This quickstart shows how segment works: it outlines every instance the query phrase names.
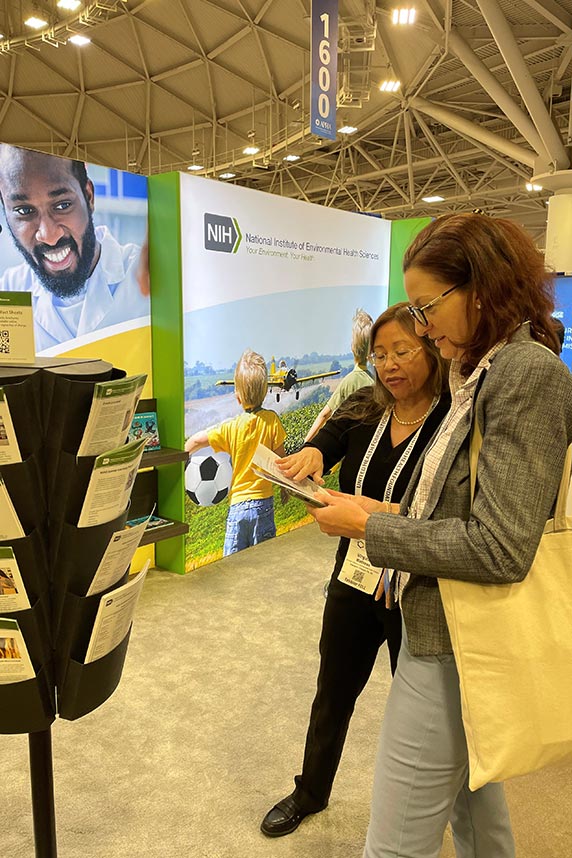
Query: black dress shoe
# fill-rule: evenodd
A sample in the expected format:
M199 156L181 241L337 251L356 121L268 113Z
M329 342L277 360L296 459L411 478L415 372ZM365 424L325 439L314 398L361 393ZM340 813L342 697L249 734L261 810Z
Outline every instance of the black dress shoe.
M320 812L323 808L313 811L304 810L300 807L293 794L291 794L276 804L266 815L261 824L261 830L267 837L277 837L289 834L296 830L304 818L312 812Z

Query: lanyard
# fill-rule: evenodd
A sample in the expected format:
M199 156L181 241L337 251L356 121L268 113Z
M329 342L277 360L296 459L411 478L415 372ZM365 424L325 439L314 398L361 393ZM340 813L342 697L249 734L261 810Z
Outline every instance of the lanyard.
M355 495L358 496L362 494L362 490L363 484L367 470L381 438L390 420L392 411L391 408L387 408L382 417L378 425L364 456L356 477L355 488ZM393 470L385 486L383 501L390 502L392 498L392 493L396 483L411 454L423 425L423 423L412 435L406 448ZM435 397L431 406L431 412L438 401L438 397Z

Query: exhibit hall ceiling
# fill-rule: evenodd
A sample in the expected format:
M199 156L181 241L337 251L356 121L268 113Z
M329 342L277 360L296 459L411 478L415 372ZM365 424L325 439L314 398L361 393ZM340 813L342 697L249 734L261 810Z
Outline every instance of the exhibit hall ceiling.
M541 244L545 231L548 191L525 189L532 176L569 169L572 126L570 95L572 68L572 0L420 0L403 5L417 9L413 25L393 25L393 1L339 0L337 128L347 124L358 130L329 142L310 134L310 0L99 0L95 2L59 1L0 0L0 139L6 142L146 174L194 168L197 174L329 206L399 218L481 208L489 214L509 216L524 224ZM45 25L34 30L27 22L31 11ZM68 41L78 35L90 40L81 46ZM394 91L380 91L381 83L392 80ZM255 155L243 154L248 145L258 149Z

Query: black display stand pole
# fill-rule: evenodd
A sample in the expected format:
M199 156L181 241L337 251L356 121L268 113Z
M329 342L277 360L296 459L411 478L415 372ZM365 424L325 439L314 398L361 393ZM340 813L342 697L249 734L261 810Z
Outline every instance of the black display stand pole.
M57 858L56 826L52 754L51 727L46 730L29 734L29 750L33 821L36 858Z
M130 633L110 652L95 662L85 663L85 657L100 599L127 581L128 571L111 587L91 597L86 594L113 533L123 530L128 510L112 521L90 527L77 526L95 458L77 456L93 397L94 384L124 377L126 373L104 362L58 358L38 360L33 367L0 367L0 379L23 461L0 465L0 473L25 535L18 538L3 540L0 544L13 550L31 607L10 614L19 624L35 673L33 679L0 685L0 734L28 734L33 820L36 858L57 858L56 825L52 756L51 725L57 716L72 721L94 710L112 695L120 680Z

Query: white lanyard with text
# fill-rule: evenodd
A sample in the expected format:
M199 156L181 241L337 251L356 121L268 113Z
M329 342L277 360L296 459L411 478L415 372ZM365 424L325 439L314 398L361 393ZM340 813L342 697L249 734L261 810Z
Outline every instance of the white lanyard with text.
M357 539L351 539L346 556L338 577L341 582L370 595L374 593L384 568L373 566L369 561L365 547L365 540ZM355 488L355 496L361 496L365 475L382 436L391 418L391 408L385 411L366 451L356 477ZM384 501L390 502L395 484L413 449L420 431L421 425L412 435L408 444L388 479L384 492Z

